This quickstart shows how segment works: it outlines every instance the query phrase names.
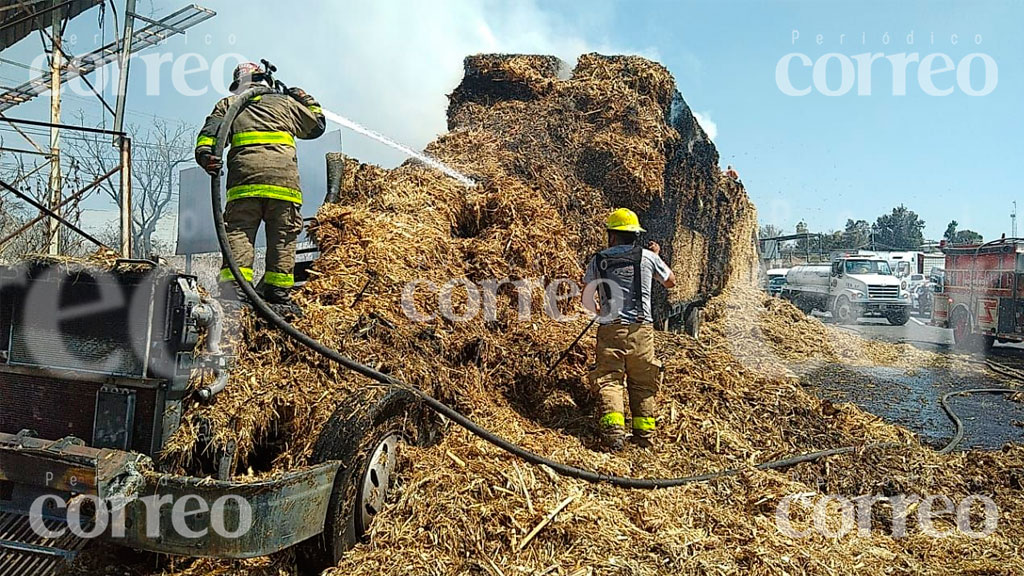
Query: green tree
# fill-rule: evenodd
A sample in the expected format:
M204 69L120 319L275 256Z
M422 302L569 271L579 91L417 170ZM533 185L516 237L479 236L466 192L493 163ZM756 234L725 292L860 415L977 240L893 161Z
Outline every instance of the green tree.
M982 235L971 230L966 229L957 231L951 243L961 245L979 244L983 242L983 238Z
M948 242L955 245L978 244L983 243L983 238L981 234L968 229L958 230L958 222L954 219L948 225L943 237Z
M804 254L808 248L810 242L805 238L801 238L796 241L796 249L799 254ZM805 221L801 221L796 225L795 234L806 234L810 232L807 224Z
M957 235L957 231L958 223L956 220L952 220L947 226L947 228L943 236L944 239L949 242L955 242Z
M923 231L925 223L918 215L901 204L889 214L878 217L875 226L875 243L881 248L900 250L918 250L924 242Z
M845 231L831 231L821 236L822 248L825 257L827 258L832 251L848 249Z
M843 238L843 245L836 248L851 249L857 249L868 245L870 238L870 224L864 220L856 220L848 219L844 231L841 233Z

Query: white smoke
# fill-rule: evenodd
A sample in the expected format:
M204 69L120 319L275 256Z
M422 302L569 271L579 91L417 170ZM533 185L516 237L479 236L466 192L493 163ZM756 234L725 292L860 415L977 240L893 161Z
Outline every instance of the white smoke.
M327 108L418 150L447 130L447 96L462 79L464 57L482 52L553 54L573 66L580 53L592 52L654 55L652 51L605 44L600 40L606 36L600 7L588 7L587 22L565 18L534 0L483 2L472 0L440 0L429 2L303 2L301 11L284 2L260 2L260 10L249 10L235 0L210 0L207 4L221 14L202 29L218 39L233 34L237 41L230 49L255 59L266 57L279 67L278 78L307 90ZM345 152L364 161L393 165L405 160L404 155L346 131ZM265 29L286 30L293 42L266 43Z
M718 130L717 124L711 119L709 112L693 112L694 116L709 138L713 141L717 140Z

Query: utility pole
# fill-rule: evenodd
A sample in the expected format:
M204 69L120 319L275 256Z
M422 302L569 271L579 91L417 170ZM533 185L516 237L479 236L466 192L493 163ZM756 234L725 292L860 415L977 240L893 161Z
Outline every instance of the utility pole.
M52 40L50 64L50 98L51 102L50 111L50 166L48 190L49 202L50 207L59 214L62 197L62 179L60 157L60 131L58 126L61 120L61 73L63 65L62 51L61 9L53 9L51 13L51 34ZM60 243L61 233L59 221L50 217L47 222L48 253L57 256L60 252ZM53 0L54 7L58 4L58 0Z
M131 140L126 136L120 136L119 140L120 148L120 200L119 204L121 220L120 225L120 250L122 258L131 258L133 254L132 219L132 189Z
M121 217L120 234L120 250L123 258L132 258L132 235L131 146L130 140L125 136L119 136L114 138L114 145L119 148L121 161L120 206ZM119 77L114 126L114 131L122 131L130 62L136 0L125 0L124 25L121 39L119 63Z

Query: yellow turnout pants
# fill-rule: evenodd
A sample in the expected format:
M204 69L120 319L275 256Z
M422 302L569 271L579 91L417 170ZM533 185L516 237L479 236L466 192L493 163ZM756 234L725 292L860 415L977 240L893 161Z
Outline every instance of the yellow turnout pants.
M589 377L599 396L599 410L602 427L625 427L624 394L628 389L630 411L634 433L645 436L653 434L655 429L656 396L660 387L662 376L662 363L655 357L653 326L649 324L611 324L599 326L597 339L596 366Z

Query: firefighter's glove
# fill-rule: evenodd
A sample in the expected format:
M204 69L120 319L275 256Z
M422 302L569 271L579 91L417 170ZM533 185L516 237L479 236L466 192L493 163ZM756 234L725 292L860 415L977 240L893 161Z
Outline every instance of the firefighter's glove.
M288 95L295 99L307 107L316 106L316 101L301 88L293 87L288 89Z
M199 156L198 163L210 176L219 176L223 165L222 164L222 159L210 153L204 153Z

